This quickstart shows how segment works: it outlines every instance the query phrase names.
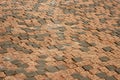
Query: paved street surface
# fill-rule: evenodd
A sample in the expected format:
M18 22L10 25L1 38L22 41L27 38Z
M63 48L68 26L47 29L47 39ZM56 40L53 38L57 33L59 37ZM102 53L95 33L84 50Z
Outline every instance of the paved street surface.
M120 80L120 0L0 0L0 80Z

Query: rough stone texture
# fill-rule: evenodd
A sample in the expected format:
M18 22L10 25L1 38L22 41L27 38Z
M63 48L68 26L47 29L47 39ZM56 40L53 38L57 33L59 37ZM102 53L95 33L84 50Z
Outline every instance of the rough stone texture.
M25 80L119 80L120 74L120 34L120 5L120 0L0 0L0 80L14 80L18 79Z

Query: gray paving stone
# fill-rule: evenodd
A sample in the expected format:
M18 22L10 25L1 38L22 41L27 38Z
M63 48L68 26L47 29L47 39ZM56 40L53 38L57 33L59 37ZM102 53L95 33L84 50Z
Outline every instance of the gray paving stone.
M42 65L47 63L48 62L42 59L35 61L39 64L43 64Z
M35 30L27 28L22 28L22 30L24 30L26 32L33 32Z
M38 22L42 25L46 24L46 22L45 18L40 18L39 17Z
M120 68L118 68L115 70L119 75L120 73Z
M59 65L56 67L60 70L66 70L68 68L64 65Z
M120 46L120 40L119 42L115 42L116 45L119 46Z
M6 49L2 49L1 51L0 49L0 54L4 54L8 52L7 51Z
M80 41L80 46L86 47L90 47L89 43L86 41Z
M23 33L19 35L18 38L22 40L24 40L29 39L29 35L25 33Z
M5 73L7 76L11 76L16 74L14 70L6 70Z
M116 67L117 66L111 65L107 65L106 68L111 71L115 71Z
M40 45L33 42L30 42L26 43L26 44L35 48L40 48L41 46Z
M88 71L94 68L90 65L86 65L81 67L86 71Z
M51 45L46 48L50 49L55 49L55 46L53 45Z
M113 76L108 76L104 79L107 80L118 80Z
M97 76L100 78L106 78L107 76L107 74L103 72L99 72L101 73L96 73L96 77Z
M19 68L14 71L18 74L21 73L23 73L23 74L27 72L23 69L25 68Z
M74 73L70 75L75 79L82 80L92 80L90 78L86 77L83 76L78 73Z
M108 57L104 56L99 58L102 62L106 62L110 60Z
M76 62L81 62L82 60L82 58L80 57L75 57L71 59Z
M24 80L36 80L36 78L32 77L28 77Z
M57 61L64 61L66 58L64 56L60 56L58 55L54 57Z
M77 22L65 22L65 25L72 26L73 25L77 25L79 23Z
M105 50L103 51L109 52L113 50L111 47L108 46L101 49Z
M31 54L33 51L29 49L23 49L22 51L26 54Z
M22 62L19 60L12 60L11 63L15 65L20 64Z
M45 75L46 71L44 70L38 70L36 71L38 75Z
M106 19L104 18L102 18L98 20L102 23L105 23L106 21Z
M38 0L38 3L43 3L49 1L47 0Z
M83 52L87 52L91 50L87 47L83 47L79 49Z
M18 65L17 63L17 67L22 68L26 68L30 66L26 63L19 63Z
M45 69L49 72L57 72L59 70L54 66L49 66Z
M37 75L37 72L35 71L33 72L26 72L25 76L26 75L28 77L33 77Z
M41 58L39 59L44 59L48 58L48 55L43 54L37 57Z
M62 22L59 20L55 19L51 19L52 22L56 24L60 24Z

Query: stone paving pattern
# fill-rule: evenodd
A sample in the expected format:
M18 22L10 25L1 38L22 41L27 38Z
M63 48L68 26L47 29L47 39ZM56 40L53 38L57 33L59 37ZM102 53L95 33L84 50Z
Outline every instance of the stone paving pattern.
M0 0L0 80L120 80L120 0Z

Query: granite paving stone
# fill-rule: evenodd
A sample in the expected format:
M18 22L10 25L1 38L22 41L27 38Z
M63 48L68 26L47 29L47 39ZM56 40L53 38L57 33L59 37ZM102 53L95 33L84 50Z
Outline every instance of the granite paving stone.
M108 76L104 79L107 80L118 80L113 76Z
M116 67L117 66L111 65L107 65L106 68L111 71L115 71Z
M45 69L49 72L53 72L52 73L59 71L58 70L55 66L49 66Z
M115 70L119 75L120 73L120 68L118 68Z
M108 46L109 47L104 47L103 50L107 52L109 52L113 50L112 48Z
M86 71L90 71L89 70L93 69L93 67L89 65L85 65L81 67Z
M102 62L106 62L110 60L108 57L104 56L99 58Z
M98 72L100 73L96 73L96 77L97 76L101 78L104 78L104 80L107 76L107 74L103 72Z
M71 59L76 62L81 62L82 60L82 58L80 57L75 57Z

